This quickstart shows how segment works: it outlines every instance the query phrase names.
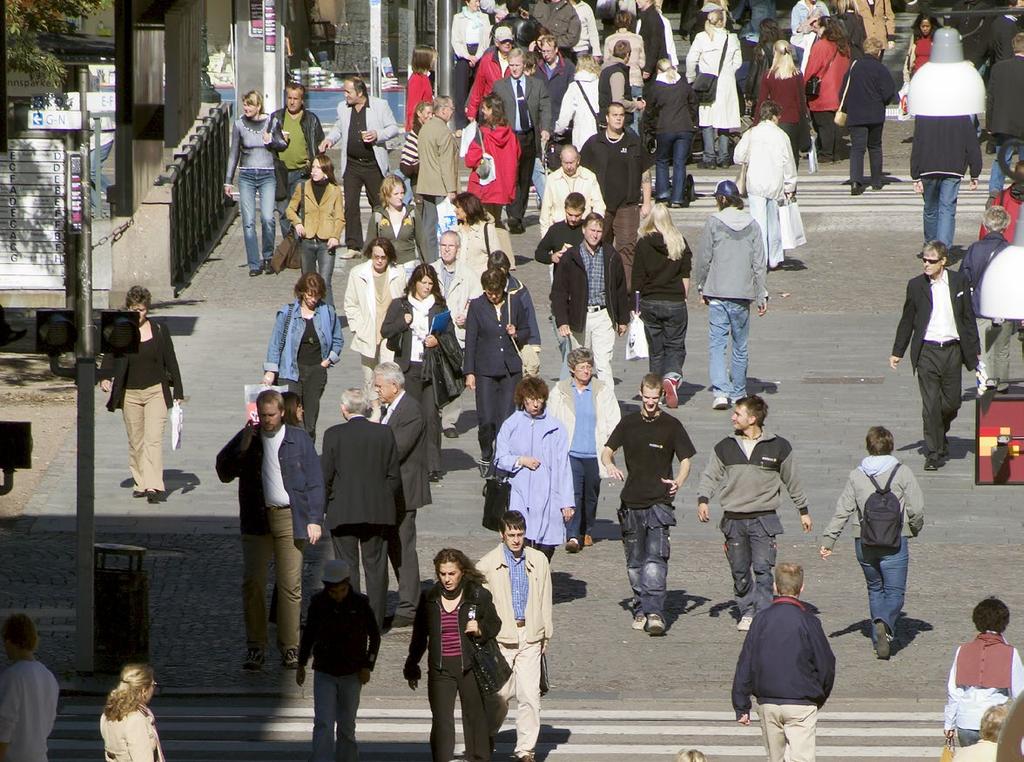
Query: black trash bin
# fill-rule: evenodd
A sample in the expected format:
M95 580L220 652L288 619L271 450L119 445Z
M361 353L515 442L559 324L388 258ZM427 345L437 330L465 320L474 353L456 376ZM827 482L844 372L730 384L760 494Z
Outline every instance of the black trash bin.
M95 602L94 631L94 669L99 672L118 673L124 664L130 662L146 662L149 658L149 594L148 577L142 566L146 548L128 545L94 544L94 580Z

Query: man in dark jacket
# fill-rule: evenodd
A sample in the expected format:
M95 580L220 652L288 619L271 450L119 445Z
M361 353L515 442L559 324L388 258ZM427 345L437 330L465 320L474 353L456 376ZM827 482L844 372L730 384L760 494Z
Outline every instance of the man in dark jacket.
M956 209L960 184L966 171L970 170L970 190L976 190L982 167L982 155L976 130L971 116L919 116L915 118L910 168L915 190L924 195L923 221L924 241L940 240L947 248L952 245L955 233Z
M292 225L285 215L285 211L298 183L309 178L311 165L318 147L325 137L319 118L312 112L305 109L304 104L305 87L299 83L289 82L286 86L286 107L272 113L268 128L273 138L270 148L275 153L276 195L277 207L282 235L287 235Z
M894 371L910 346L911 350L911 364L917 374L923 406L922 412L926 455L924 470L935 471L948 454L948 441L946 435L961 406L961 364L971 371L976 369L980 348L969 283L963 274L946 269L947 247L940 241L931 241L925 244L919 258L923 261L924 273L913 278L908 282L903 310L889 361L890 366Z
M994 199L1002 191L1006 176L1000 160L1002 145L1010 139L1024 140L1024 98L1020 97L1024 90L1024 32L1015 35L1012 42L1013 56L1009 59L997 62L992 68L987 91L987 128L995 139L997 154L990 171L989 196ZM1018 146L1016 150L1018 158L1024 159L1024 151ZM1009 164L1014 152L1009 150L1004 160Z
M872 188L881 191L883 165L882 136L885 123L886 104L895 96L897 89L888 68L878 59L884 49L885 42L873 37L867 39L864 44L865 56L848 70L842 89L845 93L844 104L851 141L850 156L850 171L851 195L859 195L864 192L866 186L863 170L863 158L866 149L869 156Z
M964 59L980 70L989 57L990 35L992 17L988 15L953 16L950 25L960 33L963 47ZM955 11L985 11L996 7L996 3L992 0L954 0L952 8ZM920 11L928 15L928 10L923 6Z
M602 242L603 218L600 214L592 213L583 220L583 244L565 252L555 267L551 291L551 310L560 337L571 337L572 347L585 346L594 353L597 376L607 383L614 383L612 364L616 334L623 335L628 327L630 307L625 274L620 256L610 244Z
M321 459L327 502L327 520L325 526L330 528L336 558L343 560L353 569L358 569L361 552L368 597L378 627L382 626L385 614L388 584L388 563L385 543L396 524L396 505L402 490L400 466L395 436L389 427L369 421L366 417L369 407L362 389L351 388L342 392L341 413L346 422L332 427L325 432ZM352 589L359 594L359 581L357 573L352 583Z
M574 60L573 48L579 41L581 30L581 22L572 4L567 0L541 0L533 5L532 12L535 19L554 37L558 47L567 56Z
M554 119L560 113L561 105L569 85L573 82L576 71L575 65L564 56L557 45L555 36L551 34L543 34L536 42L541 55L541 60L538 64L537 76L546 83L550 100L550 109Z
M991 62L993 66L1002 61L1009 60L1016 52L1014 44L1015 35L1024 31L1024 14L1012 13L998 16L992 19L990 30L990 43ZM1024 0L1008 0L1006 7L1013 9L1024 8Z
M426 429L420 404L405 391L405 378L399 366L392 362L384 362L374 368L374 386L381 405L381 423L390 427L394 434L400 467L402 489L397 504L396 528L390 535L388 543L388 555L399 582L399 601L391 627L396 628L412 626L420 589L420 582L417 549L416 518L418 509L432 502L427 466L427 444Z
M644 91L646 96L650 87L654 82L657 72L657 62L663 58L669 58L666 39L665 23L656 5L655 0L637 0L637 32L643 40L645 62L642 72L644 83Z
M738 660L732 688L732 699L738 722L742 725L750 725L751 695L757 698L763 742L770 762L814 760L817 713L829 698L835 678L835 658L818 618L800 599L804 589L804 573L800 564L780 563L775 570L775 597L771 605L756 618L746 638Z
M312 654L314 675L314 718L312 759L358 760L358 748L355 737L356 718L362 686L369 682L380 646L380 632L367 598L352 590L353 568L341 560L326 561L322 578L325 588L311 598L306 625L302 634L296 683L301 687L305 681L305 667Z
M303 429L283 424L284 407L282 395L274 390L265 390L257 398L258 425L251 421L217 454L216 471L221 481L227 483L238 477L240 516L244 569L243 598L248 649L244 669L259 670L264 665L267 636L266 579L268 562L273 557L279 598L277 618L277 639L285 668L295 669L298 665L299 626L301 603L301 578L304 548L307 540L313 545L319 540L324 513L324 486L320 463L309 435Z

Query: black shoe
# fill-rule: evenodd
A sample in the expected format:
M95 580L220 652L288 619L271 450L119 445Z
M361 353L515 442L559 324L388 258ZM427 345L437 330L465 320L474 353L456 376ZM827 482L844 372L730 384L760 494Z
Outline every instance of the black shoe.
M924 466L924 471L937 471L939 467L940 463L938 455L933 454L926 457L926 460Z
M858 196L863 194L866 189L866 185L862 183L851 181L850 192L851 196Z
M265 274L275 274L272 268L271 260L267 259L263 261L262 269Z
M703 160L703 158L698 165L700 169L711 169L715 167L715 163L712 161Z
M877 657L882 660L888 660L891 652L891 643L892 637L889 632L887 625L881 620L874 620L873 627L876 640L875 647Z
M133 490L132 495L133 498L144 498L148 497L148 493L144 490Z
M459 431L454 427L444 428L443 433L446 438L454 439L459 437Z
M282 659L282 666L287 669L298 669L298 650L295 648L288 648L285 652Z
M882 183L874 184L874 182L871 186L872 190L877 191L881 191L884 187Z
M249 671L257 671L262 669L265 659L263 649L259 648L249 648L243 665L243 669Z
M249 277L256 277L262 275L263 273L262 269L258 269L254 270L250 270L249 273Z
M671 202L668 204L669 208L674 209L689 208L689 201L684 199L683 201L679 202Z
M442 481L443 475L441 471L430 471L428 474L428 478L431 483L438 483Z
M389 632L399 629L407 628L413 626L415 618L406 616L395 616L392 620L388 629Z
M509 234L522 234L526 231L521 221L510 220L507 226Z
M164 491L156 490L149 490L147 493L147 502L151 504L156 504L165 502L166 494Z
M727 169L733 167L733 162L729 159L722 160L717 160L716 164L718 168Z

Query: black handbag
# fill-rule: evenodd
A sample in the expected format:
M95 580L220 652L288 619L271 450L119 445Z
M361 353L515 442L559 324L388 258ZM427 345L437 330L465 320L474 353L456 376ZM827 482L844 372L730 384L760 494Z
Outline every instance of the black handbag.
M713 74L703 72L699 72L692 85L692 88L697 95L699 103L706 104L713 103L717 95L717 87L718 81L724 62L729 42L729 39L727 35L723 48L717 72Z
M486 529L499 532L503 529L502 517L509 507L510 502L511 484L507 479L487 479L483 488L484 506L482 525Z
M547 657L546 653L542 653L541 658L540 687L540 694L542 697L550 691L551 687L551 683Z
M512 668L501 654L496 640L490 639L481 643L475 640L471 661L472 670L476 679L481 694L485 696L497 694L512 676Z
M814 99L820 95L822 80L821 76L815 74L808 78L805 83L805 94L808 99ZM823 75L827 73L838 51L836 50L823 71Z

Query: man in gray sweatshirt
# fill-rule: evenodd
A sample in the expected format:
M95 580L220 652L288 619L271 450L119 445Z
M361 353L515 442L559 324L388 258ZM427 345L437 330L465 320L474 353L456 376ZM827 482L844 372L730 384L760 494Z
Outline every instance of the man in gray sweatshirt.
M715 194L719 211L711 215L706 221L694 269L694 278L699 292L708 309L709 325L709 371L714 410L726 410L737 400L746 396L746 379L748 352L749 315L751 304L755 304L759 317L767 311L766 256L759 226L752 216L743 210L744 203L734 181L726 180L718 184ZM730 368L726 368L726 352L731 338L732 347Z
M799 513L802 530L807 534L813 529L807 501L796 473L792 448L788 440L763 430L768 407L761 397L754 395L737 401L732 415L734 433L715 446L698 486L698 518L702 523L710 520L709 501L716 493L724 513L720 525L725 537L725 547L734 582L734 592L741 617L737 626L740 631L749 631L754 616L772 604L773 574L777 550L776 536L785 532L777 512L781 502L781 491L784 486Z

